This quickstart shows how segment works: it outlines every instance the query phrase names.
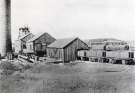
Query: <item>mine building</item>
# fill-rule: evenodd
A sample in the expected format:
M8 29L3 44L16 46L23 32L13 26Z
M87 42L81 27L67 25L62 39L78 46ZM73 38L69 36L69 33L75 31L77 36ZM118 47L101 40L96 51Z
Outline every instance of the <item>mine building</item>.
M88 49L88 45L78 38L68 38L64 39L59 39L54 42L55 43L50 44L47 48L47 56L51 58L55 58L56 60L60 60L64 62L68 62L73 61L77 59L77 50L84 49Z
M26 42L32 38L33 37L35 36L31 33L30 32L28 27L22 27L20 28L19 29L19 34L18 38L15 42L14 45L14 49L15 53L21 54L25 53L26 49Z
M26 44L27 50L26 52L29 56L29 54L31 55L35 54L34 55L38 56L42 56L46 55L46 47L55 41L56 39L49 34L47 33L40 33L34 36L34 37L27 41L27 46Z

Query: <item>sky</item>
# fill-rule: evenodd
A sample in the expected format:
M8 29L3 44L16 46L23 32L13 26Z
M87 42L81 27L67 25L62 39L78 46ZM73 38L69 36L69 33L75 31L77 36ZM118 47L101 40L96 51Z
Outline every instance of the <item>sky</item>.
M23 26L25 25L29 26L32 33L36 34L42 32L47 32L51 35L57 39L58 38L79 37L82 39L104 38L115 38L123 40L135 40L135 0L11 0L12 2L12 8L11 6L12 12L12 17L11 15L12 21L12 40L16 39L19 32L18 29Z

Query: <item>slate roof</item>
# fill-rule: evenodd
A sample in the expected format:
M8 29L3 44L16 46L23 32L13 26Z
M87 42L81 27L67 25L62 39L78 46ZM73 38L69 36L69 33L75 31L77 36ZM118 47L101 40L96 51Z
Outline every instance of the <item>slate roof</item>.
M58 39L48 46L48 47L57 48L64 48L65 47L76 39L78 38L66 38L64 39Z

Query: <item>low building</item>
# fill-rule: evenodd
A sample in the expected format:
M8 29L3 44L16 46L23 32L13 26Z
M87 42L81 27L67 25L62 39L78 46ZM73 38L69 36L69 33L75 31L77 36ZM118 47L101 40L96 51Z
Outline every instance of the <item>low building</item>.
M15 53L24 53L26 49L26 42L34 36L32 33L29 33L25 35L19 38L17 38L19 39L15 41L14 45L14 49Z
M20 27L19 30L19 34L17 40L14 41L13 48L14 52L18 54L21 53L19 54L23 54L26 49L26 42L33 37L35 36L31 33L30 34L30 30L29 27L23 26L25 27Z
M60 60L64 62L66 62L73 61L77 59L77 51L81 49L88 49L88 45L78 38L70 38L66 39L61 39L57 40L53 43L48 46L47 49L47 56L51 58L55 58L56 60Z
M27 42L27 47L26 45L27 49L25 53L30 54L34 54L38 56L41 56L46 55L46 47L56 40L56 39L47 33L41 33L37 35L36 35L28 41Z

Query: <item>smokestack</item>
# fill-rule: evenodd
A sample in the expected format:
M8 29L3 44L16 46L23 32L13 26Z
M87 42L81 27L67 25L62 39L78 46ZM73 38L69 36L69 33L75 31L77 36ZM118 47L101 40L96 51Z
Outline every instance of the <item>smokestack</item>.
M0 0L0 53L2 57L4 57L8 54L7 53L12 51L11 35L11 1L9 0Z

